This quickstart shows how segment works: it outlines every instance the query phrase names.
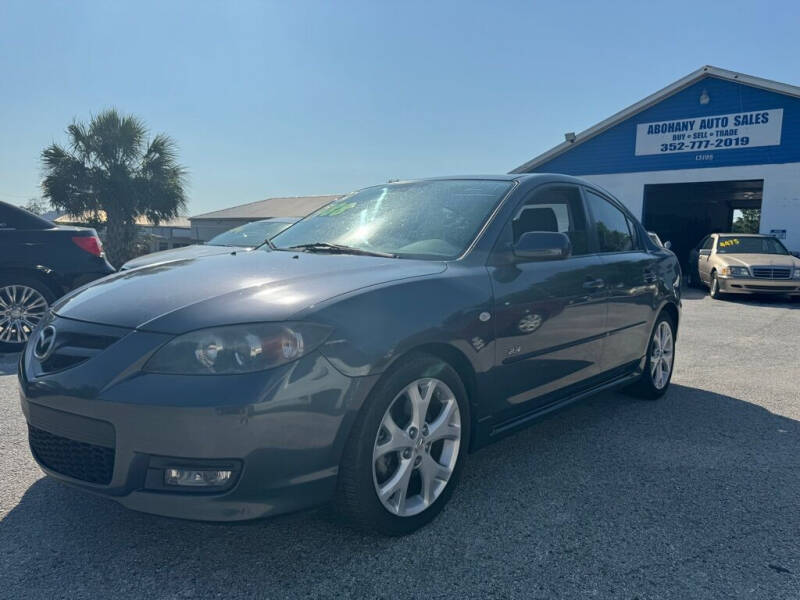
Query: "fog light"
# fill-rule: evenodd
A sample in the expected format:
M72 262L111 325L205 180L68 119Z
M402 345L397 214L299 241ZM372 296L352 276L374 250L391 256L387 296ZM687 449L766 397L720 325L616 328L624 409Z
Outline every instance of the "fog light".
M165 471L164 482L168 485L195 487L218 487L227 485L230 481L232 476L232 470L202 469L167 468Z

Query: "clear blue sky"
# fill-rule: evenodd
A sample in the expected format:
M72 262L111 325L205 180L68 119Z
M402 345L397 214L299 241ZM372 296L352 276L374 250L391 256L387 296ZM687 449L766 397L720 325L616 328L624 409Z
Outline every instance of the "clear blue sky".
M147 1L49 2L0 0L0 199L18 204L39 193L39 153L51 141L65 141L64 128L110 106L142 116L153 132L166 132L179 143L181 161L189 169L189 215L277 195L300 195L342 192L391 179L462 173L505 172L560 142L565 131L580 131L705 64L800 85L800 6L795 2L541 2L263 2Z

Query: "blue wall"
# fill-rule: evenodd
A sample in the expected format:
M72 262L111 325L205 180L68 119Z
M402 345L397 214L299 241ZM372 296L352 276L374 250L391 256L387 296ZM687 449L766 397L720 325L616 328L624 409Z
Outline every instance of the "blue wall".
M718 167L743 165L800 162L800 99L708 76L698 82L555 158L533 169L532 172L550 172L580 175ZM695 151L661 155L635 156L636 124L779 108L784 108L781 142L778 146ZM710 102L704 106L698 102L703 89L709 94ZM697 154L714 155L712 160L697 160Z

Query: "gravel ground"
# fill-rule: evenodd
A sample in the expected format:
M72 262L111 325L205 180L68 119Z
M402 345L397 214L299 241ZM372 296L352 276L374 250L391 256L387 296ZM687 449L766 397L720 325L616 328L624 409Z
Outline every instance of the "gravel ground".
M674 381L668 396L653 404L609 392L566 410L469 457L461 487L437 522L405 539L376 538L355 533L331 521L324 510L234 526L186 522L138 514L44 478L29 455L14 374L14 356L0 358L0 598L366 597L370 598L455 597L498 598L795 598L800 597L800 366L800 304L748 300L718 303L691 291L685 300Z

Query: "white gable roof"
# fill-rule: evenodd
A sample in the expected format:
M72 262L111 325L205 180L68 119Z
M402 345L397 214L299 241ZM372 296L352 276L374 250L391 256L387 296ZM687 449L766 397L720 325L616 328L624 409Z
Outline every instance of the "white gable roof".
M800 87L774 81L706 65L638 102L613 115L607 119L582 132L578 133L572 142L566 141L514 169L509 173L524 173L566 152L580 144L600 134L621 122L650 107L668 97L707 77L712 77L763 89L795 97L800 98Z

